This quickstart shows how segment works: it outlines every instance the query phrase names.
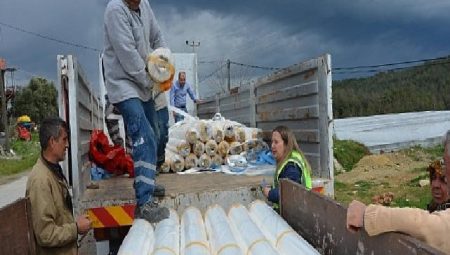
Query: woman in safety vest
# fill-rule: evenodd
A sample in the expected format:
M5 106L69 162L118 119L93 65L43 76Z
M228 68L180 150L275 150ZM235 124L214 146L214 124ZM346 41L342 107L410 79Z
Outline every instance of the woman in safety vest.
M272 153L276 160L276 172L275 170L273 185L269 186L263 188L263 193L273 204L274 209L279 209L279 179L286 178L303 185L308 189L311 189L312 185L311 178L311 169L310 165L303 154L298 145L295 136L291 130L284 126L277 126L272 132L272 142L271 147Z

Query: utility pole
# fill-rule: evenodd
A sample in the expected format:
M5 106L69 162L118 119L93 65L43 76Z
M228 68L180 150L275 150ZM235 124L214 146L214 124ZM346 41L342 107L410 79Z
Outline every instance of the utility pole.
M6 64L4 60L5 59L0 59L0 87L1 107L1 113L2 123L4 128L5 138L4 146L6 147L4 149L8 154L9 150L9 134L8 130L7 111L5 87L5 78L4 80L6 69Z
M189 42L187 39L185 43L187 44L185 45L187 45L191 47L192 47L193 51L194 54L196 52L195 49L196 48L200 46L200 42L199 41L197 42L193 41Z
M189 42L187 39L185 42L185 44L193 48L192 49L194 54L194 70L195 88L195 92L198 99L199 97L199 93L198 74L198 70L197 57L196 48L200 46L200 41L197 42L193 41ZM194 114L197 115L197 107L194 107Z
M231 89L231 71L230 68L231 70L230 66L231 68L231 63L230 59L227 59L227 83L228 93L230 93Z

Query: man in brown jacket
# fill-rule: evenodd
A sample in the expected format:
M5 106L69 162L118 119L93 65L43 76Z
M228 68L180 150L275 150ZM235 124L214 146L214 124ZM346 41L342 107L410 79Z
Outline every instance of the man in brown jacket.
M37 254L77 254L77 242L78 234L84 234L88 232L91 227L91 223L86 215L79 216L75 222L73 215L73 210L72 203L68 188L68 184L60 166L59 162L65 159L66 150L69 144L67 126L65 122L58 118L51 118L43 121L39 130L41 150L41 154L29 175L26 190L26 195L30 201L31 207L32 221L37 252Z
M450 227L450 209L431 213L425 210L414 208L389 208L378 205L371 205L367 206L358 201L354 200L350 204L347 211L347 228L351 231L357 231L363 227L367 232L369 236L377 235L382 233L394 231L401 232L412 236L442 251L447 254L450 254L450 243L449 239ZM446 171L446 182L449 189L450 189L450 157L450 142L447 138L444 155L444 160ZM450 138L450 133L447 133L447 137Z

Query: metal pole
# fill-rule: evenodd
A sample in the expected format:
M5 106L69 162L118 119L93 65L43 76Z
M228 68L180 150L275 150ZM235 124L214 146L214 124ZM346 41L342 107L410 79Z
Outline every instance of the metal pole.
M231 63L229 59L227 59L227 85L228 91L230 94L231 86L231 71L230 69Z
M200 46L200 42L194 42L196 41L189 42L187 39L185 43L187 44L185 45L187 45L191 47L192 47L193 53L195 53L195 48Z
M0 87L1 107L1 113L2 121L4 128L5 136L4 149L8 154L10 150L9 145L9 134L8 130L7 111L6 99L5 86L5 81L4 77L6 71L2 69L1 71L0 69Z

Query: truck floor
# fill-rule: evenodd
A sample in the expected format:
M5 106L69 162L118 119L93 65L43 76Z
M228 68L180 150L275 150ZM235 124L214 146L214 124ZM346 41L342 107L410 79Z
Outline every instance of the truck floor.
M166 190L166 195L160 202L178 210L177 202L170 200L191 199L186 197L193 196L198 200L205 200L199 198L203 195L215 197L226 195L226 192L231 192L235 195L246 196L243 192L260 193L258 188L261 181L265 178L268 183L271 183L272 178L265 176L246 176L228 175L220 173L203 173L199 174L160 174L156 179L157 183L165 186ZM98 189L87 189L81 201L85 208L98 207L114 205L118 205L126 203L135 203L134 199L133 178L121 177L112 178L95 182L99 186ZM211 197L210 202L214 202Z

